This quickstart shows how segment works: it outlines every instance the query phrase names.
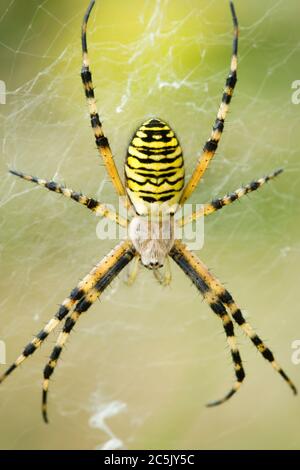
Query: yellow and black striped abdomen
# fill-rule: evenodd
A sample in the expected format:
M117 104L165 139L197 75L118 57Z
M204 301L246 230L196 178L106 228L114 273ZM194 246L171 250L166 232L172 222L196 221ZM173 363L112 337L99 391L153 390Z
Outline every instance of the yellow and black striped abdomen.
M184 185L184 164L182 152L180 145L175 134L169 126L164 122L157 118L151 119L142 124L135 133L129 146L125 164L125 175L128 194L139 215L149 212L149 205L155 204L159 207L163 204L172 211L178 204Z

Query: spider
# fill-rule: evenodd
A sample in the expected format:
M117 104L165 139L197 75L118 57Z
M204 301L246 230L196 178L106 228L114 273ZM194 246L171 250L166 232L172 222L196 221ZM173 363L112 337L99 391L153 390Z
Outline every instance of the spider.
M128 229L128 238L120 243L83 278L62 303L54 316L38 334L31 340L22 353L0 378L0 383L40 347L52 331L64 320L64 325L59 335L44 371L42 399L42 412L44 420L48 423L47 402L49 382L67 339L82 313L86 312L118 274L134 259L133 268L129 276L129 283L133 282L140 264L153 271L160 283L168 284L171 278L168 265L170 257L181 268L200 292L214 314L218 316L222 323L231 353L235 376L234 384L226 395L220 399L207 404L214 407L225 402L237 392L245 378L245 374L234 331L234 322L239 326L261 354L283 378L295 394L298 393L295 386L274 358L273 354L245 319L240 309L231 295L221 283L195 255L178 239L174 235L174 215L194 192L217 150L237 79L238 22L233 2L229 2L233 24L233 46L230 68L221 102L210 138L206 142L189 181L184 185L184 165L182 151L178 140L174 132L165 122L158 118L152 118L143 123L135 133L129 145L125 163L125 183L121 180L107 139L104 134L96 106L92 76L90 71L86 37L87 25L95 0L91 0L83 20L81 36L83 60L81 76L88 105L92 127L97 147L117 194L131 210L131 220L109 209L103 203L51 181L40 179L11 169L12 174L70 198L85 206L96 214L108 218L117 224ZM279 170L252 182L221 198L215 199L188 217L183 216L176 222L181 226L217 211L259 188L280 174L283 170ZM149 215L153 212L160 216L151 223L149 234ZM164 277L158 269L166 265ZM164 238L161 231L167 232L169 236Z

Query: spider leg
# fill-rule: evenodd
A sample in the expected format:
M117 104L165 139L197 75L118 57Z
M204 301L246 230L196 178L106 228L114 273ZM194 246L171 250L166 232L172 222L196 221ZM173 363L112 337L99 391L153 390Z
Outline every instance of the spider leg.
M227 206L239 199L243 196L252 192L260 188L266 183L275 178L284 171L283 169L279 169L264 177L262 177L248 184L243 186L231 193L226 195L221 198L215 199L210 203L205 203L200 210L193 213L186 217L182 217L182 218L178 220L178 226L181 227L198 219L203 216L207 216L216 211L221 209L225 206Z
M132 286L136 279L138 275L140 263L140 256L138 255L136 255L133 261L133 265L131 269L130 268L125 281L125 282L128 286Z
M44 370L43 393L42 398L42 412L45 422L48 422L47 409L47 400L49 384L49 380L53 373L63 348L71 332L82 313L86 312L99 297L105 289L122 270L133 258L135 255L135 250L129 241L124 242L109 253L99 264L99 270L97 276L93 285L78 302L71 314L67 317L62 331L59 335L48 362Z
M91 11L96 1L92 0L89 5L84 17L82 25L82 46L83 62L81 72L81 76L88 105L90 114L91 124L94 134L97 148L103 160L109 175L116 191L119 196L126 196L126 192L123 184L121 180L116 166L113 157L108 140L104 134L97 109L92 80L92 75L89 68L89 62L86 35L87 25Z
M228 113L229 107L237 80L237 64L238 42L238 36L239 32L238 27L238 22L233 2L230 0L230 6L234 28L233 47L230 70L226 83L222 98L222 101L218 111L216 120L214 124L211 136L204 146L203 151L199 158L195 169L190 179L185 187L180 200L180 204L183 205L185 201L189 198L196 188L199 182L206 170L210 162L214 156L218 147L219 142L221 138L224 127L225 120Z
M26 359L34 353L43 343L48 336L71 311L78 302L85 297L86 294L94 287L98 280L102 275L106 267L102 265L106 262L108 267L112 265L114 259L117 259L127 253L131 246L130 242L126 241L122 243L112 252L92 269L79 283L76 288L74 288L70 294L63 302L55 315L46 325L27 345L20 356L16 360L0 377L0 384Z
M197 257L193 253L189 252L185 246L176 239L174 246L171 251L170 255L192 281L197 288L201 293L203 297L208 303L213 312L221 319L231 353L236 379L230 391L221 399L211 402L206 406L213 406L221 404L225 402L237 392L241 385L245 377L245 374L234 331L234 326L232 321L223 304L217 295L215 289L212 288L207 281L206 273L207 269Z
M281 376L286 382L292 390L295 395L298 393L297 388L278 363L275 358L272 352L257 334L251 325L245 319L240 309L228 291L219 283L218 288L219 293L218 296L228 308L233 319L240 327L248 338L249 338L260 353L272 366L276 372L278 372Z
M115 212L110 209L105 205L92 198L86 196L69 188L67 188L53 181L48 180L25 174L21 172L14 170L10 170L10 173L19 177L27 181L32 182L49 190L60 194L77 202L85 206L97 215L107 218L121 226L126 228L128 225L128 220L122 217L119 213Z
M272 366L276 372L278 372L287 383L292 390L294 394L297 394L297 389L293 383L275 359L273 354L271 351L256 333L252 327L244 318L240 309L228 291L224 287L217 278L210 273L207 267L200 262L193 254L191 254L181 242L177 241L175 243L175 250L181 254L189 262L195 264L195 259L198 266L198 271L203 277L208 286L214 291L218 299L218 301L227 307L234 321L238 324L260 353Z

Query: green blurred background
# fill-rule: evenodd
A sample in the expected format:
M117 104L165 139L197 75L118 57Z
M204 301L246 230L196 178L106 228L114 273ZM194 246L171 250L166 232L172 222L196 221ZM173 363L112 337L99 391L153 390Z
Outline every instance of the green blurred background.
M42 424L40 404L42 370L55 340L55 335L0 388L0 447L5 449L144 448L296 449L300 447L299 424L300 402L242 335L238 335L247 377L241 390L228 404L209 410L204 404L223 395L233 382L232 366L221 325L177 266L173 266L173 284L165 289L157 285L150 272L142 271L134 287L127 287L121 275L99 302L81 319L67 347L50 387L50 426ZM117 201L95 149L80 80L80 24L87 0L0 0L0 31L1 79L7 83L7 104L0 105L1 135L1 241L1 306L0 339L7 343L7 363L11 363L31 337L55 312L58 305L88 270L116 243L96 239L96 219L78 205L7 175L8 166L56 180L110 203ZM241 28L239 80L220 149L192 200L203 203L283 165L286 171L276 182L205 220L205 244L199 255L226 285L293 379L300 387L300 366L292 364L292 341L300 339L299 302L299 183L300 105L292 104L292 82L300 78L299 0L235 1ZM88 39L100 114L121 172L127 144L135 128L152 114L164 118L176 131L184 149L187 172L190 173L215 117L230 59L232 25L227 0L129 0L98 1L91 18Z

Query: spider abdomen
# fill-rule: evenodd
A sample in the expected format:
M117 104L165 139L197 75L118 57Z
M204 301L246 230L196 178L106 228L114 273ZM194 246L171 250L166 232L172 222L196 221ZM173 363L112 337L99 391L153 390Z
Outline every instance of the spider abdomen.
M157 118L148 120L139 127L135 133L129 145L125 165L125 175L127 191L130 198L138 214L145 214L149 212L155 204L160 211L163 204L169 213L175 211L183 189L184 183L184 164L181 146L173 130L164 122Z

